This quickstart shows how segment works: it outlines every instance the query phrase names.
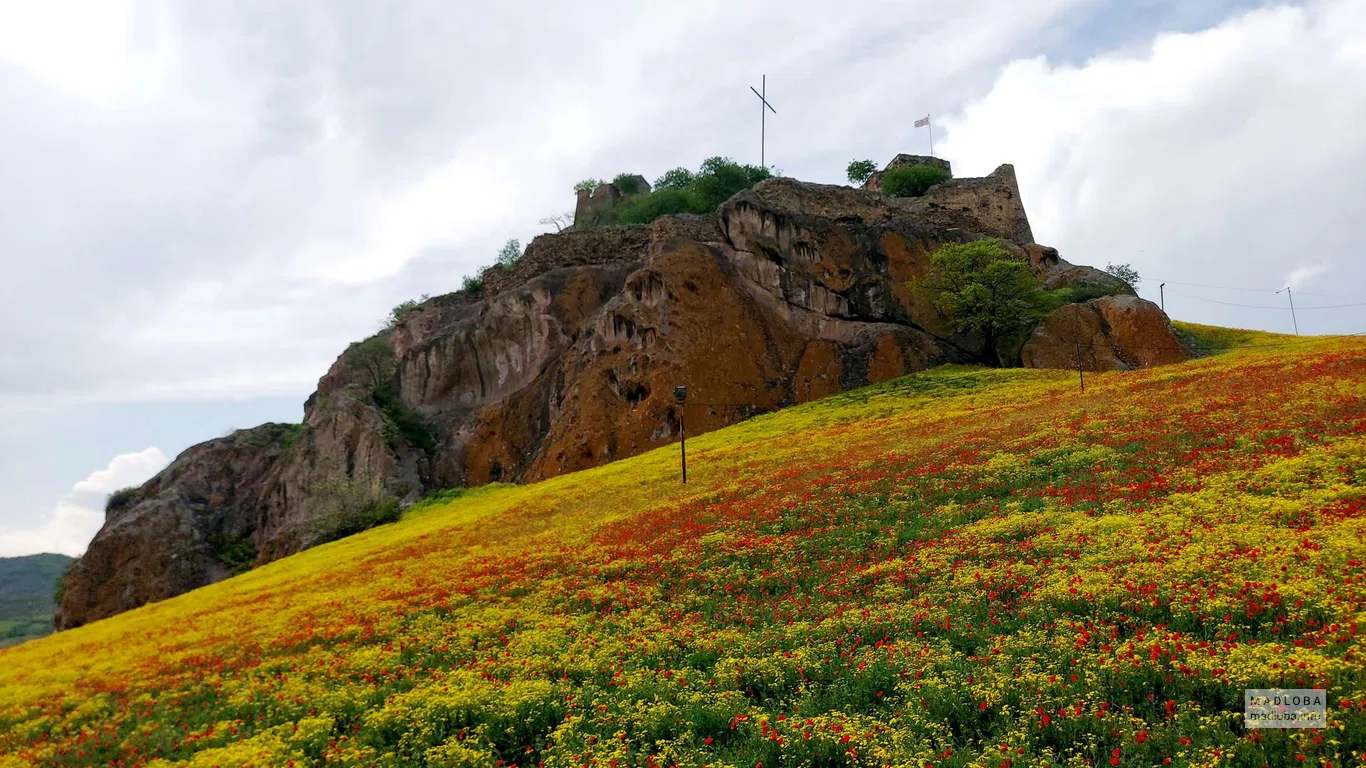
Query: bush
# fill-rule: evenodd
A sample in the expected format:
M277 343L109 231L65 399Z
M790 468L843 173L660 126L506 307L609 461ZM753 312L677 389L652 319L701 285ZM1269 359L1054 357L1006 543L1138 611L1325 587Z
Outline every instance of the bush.
M655 181L654 188L656 192L668 189L684 190L690 186L695 178L693 173L689 169L678 167L667 172Z
M631 173L624 172L615 176L611 183L624 195L635 195L641 191L639 184L641 180L639 176Z
M876 166L874 162L870 160L852 160L847 167L847 177L851 183L862 184L868 180L876 170Z
M519 239L509 239L499 251L496 258L496 263L510 269L519 261L523 254L521 245Z
M624 225L648 223L662 216L681 213L704 214L711 212L733 195L771 176L771 172L763 167L739 164L728 158L716 156L705 160L696 174L681 167L670 171L658 180L654 192L623 200L616 205L615 211L618 223Z
M932 165L919 165L906 168L897 168L884 173L881 184L883 194L895 197L920 197L933 186L948 180L952 177L950 172L940 167Z
M393 307L390 314L386 320L384 326L385 330L391 329L399 322L403 315L418 308L420 304L428 300L430 295L424 293L419 299L413 300L414 299L407 300Z
M379 478L337 476L314 484L312 491L315 514L305 525L312 546L335 540L384 524L395 522L400 518L398 500L384 489Z
M398 449L403 440L429 454L435 451L436 441L422 416L402 401L392 381L386 381L376 387L372 394L372 401L379 408L385 419L384 434L387 445L392 449Z
M249 538L242 538L232 537L221 534L210 538L210 545L216 559L226 567L230 576L241 574L252 568L259 552L253 541Z
M574 191L588 191L590 192L605 183L607 183L600 179L589 178L580 181L574 185Z
M136 501L138 490L136 487L127 487L115 491L108 496L105 505L105 511L107 516L126 508L130 506Z
M481 292L483 287L482 275L470 275L463 278L461 288L462 291L469 294L476 294Z
M646 195L620 202L615 209L618 223L623 225L646 224L662 216L683 213L700 213L705 211L695 211L694 199L687 191L673 188L665 188Z

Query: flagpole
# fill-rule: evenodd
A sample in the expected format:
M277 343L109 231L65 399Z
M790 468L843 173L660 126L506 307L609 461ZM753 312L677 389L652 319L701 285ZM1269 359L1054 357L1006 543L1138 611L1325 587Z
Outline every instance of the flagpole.
M930 148L930 156L933 157L934 156L933 147L933 134L932 123L927 116L927 127L929 128Z

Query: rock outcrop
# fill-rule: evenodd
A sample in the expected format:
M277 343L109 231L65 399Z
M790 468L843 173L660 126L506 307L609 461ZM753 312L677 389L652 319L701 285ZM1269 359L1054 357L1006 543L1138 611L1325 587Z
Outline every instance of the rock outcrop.
M1080 368L1089 371L1127 370L1184 361L1191 356L1174 333L1168 318L1156 304L1132 295L1113 295L1061 307L1049 314L1034 331L1021 350L1022 363L1028 368Z
M71 627L222 579L247 550L261 564L310 546L318 538L312 523L328 513L329 497L318 489L338 479L362 479L405 501L442 487L540 479L640 453L675 440L679 418L672 387L689 386L688 431L706 432L766 411L946 363L980 359L982 341L951 331L935 306L909 284L926 273L929 255L943 244L1000 237L1045 280L1061 284L1102 283L1107 279L1062 261L1053 249L1035 245L1011 166L1002 166L986 178L945 181L920 198L896 199L853 188L770 179L730 199L710 216L668 216L646 226L593 229L537 237L517 264L486 270L481 293L438 296L403 314L392 328L343 352L306 403L303 425L267 425L193 447L139 490L133 502L110 517L68 577L56 625ZM1110 357L1129 366L1164 360L1125 346L1152 341L1152 319L1121 296L1072 309ZM1072 365L1053 354L1071 315L1049 318L1026 346L1028 364ZM582 207L614 195L601 189L579 197Z

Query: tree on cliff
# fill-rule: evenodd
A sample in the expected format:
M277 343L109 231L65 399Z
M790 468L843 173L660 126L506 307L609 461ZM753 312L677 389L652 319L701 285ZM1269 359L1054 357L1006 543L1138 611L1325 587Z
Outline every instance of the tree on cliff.
M868 180L876 170L876 165L872 160L854 160L850 162L847 168L847 177L851 183L862 184Z
M522 257L522 248L519 239L509 239L499 251L497 255L496 262L504 267L511 268Z
M557 214L540 219L538 223L544 226L554 226L556 232L563 232L573 227L575 214L572 210L564 213Z
M683 168L672 169L657 180L653 192L622 200L616 207L617 222L621 224L645 224L665 215L684 213L709 214L733 195L772 176L767 168L740 164L727 157L715 156L704 161L696 173Z
M1136 289L1141 280L1138 272L1129 263L1119 264L1107 263L1104 269L1105 272L1119 279L1128 284L1130 288Z
M1028 264L1012 255L1001 240L984 239L967 243L946 245L931 255L928 275L916 285L928 290L936 307L944 314L956 332L970 334L983 339L982 360L989 365L999 365L998 345L1026 327L1045 313L1047 300Z

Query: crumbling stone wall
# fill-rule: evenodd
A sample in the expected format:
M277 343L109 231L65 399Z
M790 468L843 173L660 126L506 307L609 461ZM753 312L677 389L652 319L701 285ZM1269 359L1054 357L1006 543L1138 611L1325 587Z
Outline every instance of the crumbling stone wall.
M882 171L875 171L865 182L861 188L871 191L880 191L882 178L888 172L895 169L912 167L924 165L936 166L951 174L951 166L949 162L943 159L931 156L924 156L904 154L897 154Z
M650 225L637 225L539 235L528 245L524 254L510 269L501 265L493 265L484 271L482 295L486 297L498 295L552 269L564 267L633 263L645 259L650 236Z
M1003 164L986 177L953 179L934 186L923 197L910 199L910 205L916 218L938 225L964 228L1007 239L1020 244L1034 243L1034 239L1021 198L1013 165Z
M643 176L635 175L626 178L631 184L630 190L624 190L612 183L602 184L592 190L578 190L576 204L574 224L575 229L583 229L610 226L616 223L614 208L621 199L651 193L651 186Z

